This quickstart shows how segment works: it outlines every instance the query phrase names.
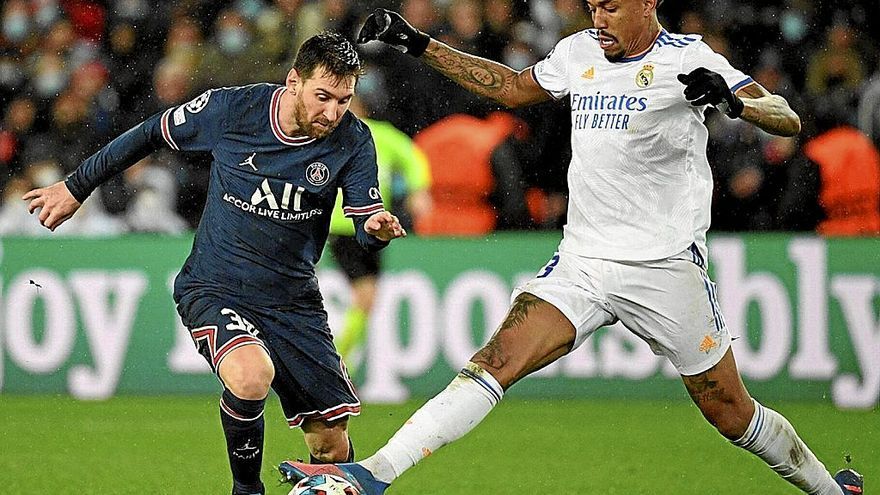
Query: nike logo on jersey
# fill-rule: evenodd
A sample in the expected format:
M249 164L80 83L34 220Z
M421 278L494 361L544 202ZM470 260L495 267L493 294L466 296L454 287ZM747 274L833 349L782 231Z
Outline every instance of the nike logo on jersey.
M249 157L242 162L237 165L242 166L249 166L255 171L257 171L257 168L253 161L254 157L255 157L256 153L252 153Z

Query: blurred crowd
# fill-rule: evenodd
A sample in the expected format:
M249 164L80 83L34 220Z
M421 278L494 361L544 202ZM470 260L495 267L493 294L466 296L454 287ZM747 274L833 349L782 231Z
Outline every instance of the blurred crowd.
M543 58L562 37L592 25L583 0L239 0L235 1L79 0L3 0L0 21L0 234L40 234L46 231L28 216L21 194L33 187L45 186L60 179L114 137L161 109L188 101L208 88L263 82L282 82L302 40L322 30L333 29L353 39L364 17L377 6L398 10L416 27L457 48L522 69ZM669 31L702 34L707 43L769 90L785 97L804 120L804 130L798 138L775 138L748 124L709 112L710 158L716 182L713 209L713 230L816 230L829 234L880 234L880 188L880 50L880 2L793 0L711 0L694 4L683 0L666 0L660 10L661 22ZM390 122L422 146L432 165L434 204L461 205L465 194L473 195L473 224L460 226L466 234L502 229L556 229L564 223L566 203L566 170L570 153L568 101L560 101L509 111L470 95L420 63L375 43L361 47L369 72L359 81L358 94L373 118ZM129 231L175 233L187 232L197 224L205 198L210 155L157 152L100 188L63 231L70 234L110 235ZM444 234L447 224L423 220L422 234Z

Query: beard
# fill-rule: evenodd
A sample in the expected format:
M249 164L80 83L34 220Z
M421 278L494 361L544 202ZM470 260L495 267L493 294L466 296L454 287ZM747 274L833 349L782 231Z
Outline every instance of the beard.
M340 121L332 122L328 122L319 117L318 119L310 119L304 103L300 97L296 97L294 112L294 119L301 133L310 137L317 139L325 137L331 133L337 126ZM317 124L319 123L326 124L323 126Z

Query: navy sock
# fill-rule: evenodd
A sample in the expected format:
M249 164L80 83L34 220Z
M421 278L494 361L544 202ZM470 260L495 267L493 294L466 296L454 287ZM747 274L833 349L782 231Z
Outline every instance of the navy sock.
M355 457L355 453L352 441L349 436L349 451L348 456L346 460L342 461L344 463L349 463L354 462ZM326 463L310 454L310 464L324 464Z
M233 494L251 495L264 493L264 487L260 479L260 472L262 463L264 434L264 421L263 414L265 402L265 398L260 400L247 400L238 398L228 390L224 390L220 403L220 417L226 439L228 456L233 477Z

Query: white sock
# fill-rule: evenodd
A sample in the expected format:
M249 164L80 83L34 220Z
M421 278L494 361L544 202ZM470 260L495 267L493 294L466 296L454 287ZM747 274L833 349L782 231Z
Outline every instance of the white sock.
M476 364L469 362L443 391L430 400L414 413L410 418L377 453L359 463L371 472L379 481L390 483L408 469L441 447L462 437L483 420L503 396L503 390L493 376Z
M755 413L746 431L741 438L734 441L732 443L758 456L783 478L807 493L813 495L841 495L841 490L827 470L799 437L790 423L780 414L754 401Z

